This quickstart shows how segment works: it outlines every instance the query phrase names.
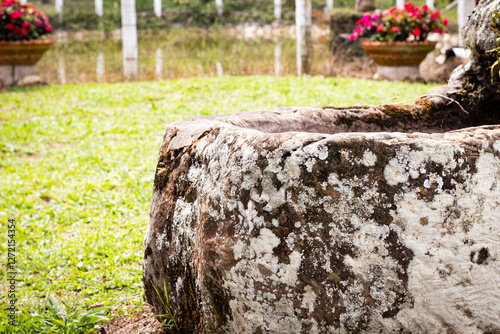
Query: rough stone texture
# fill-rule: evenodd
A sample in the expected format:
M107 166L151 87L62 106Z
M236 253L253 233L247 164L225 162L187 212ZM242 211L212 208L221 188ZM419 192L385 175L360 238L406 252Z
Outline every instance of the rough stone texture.
M167 287L172 309L185 332L208 333L325 333L348 332L471 333L500 331L500 292L496 286L500 280L499 244L500 224L500 126L489 126L432 134L423 132L442 132L425 115L413 124L403 117L391 117L376 109L301 108L201 118L169 124L161 147L155 181L150 224L145 240L144 277L146 296L160 315L166 312L152 285L163 295L163 283ZM380 131L414 131L418 126L420 133L384 132Z
M22 79L17 82L17 86L22 87L27 87L36 86L47 85L47 84L40 76L36 75L29 75L22 78Z
M37 74L37 69L36 65L0 65L0 80L3 84L3 86L10 86L15 85L18 81L27 76L33 75Z
M487 69L490 59L481 52L489 47L487 8L500 1L482 1L470 19L471 43L485 44L474 49L470 60L461 74L455 73L448 86L434 88L413 106L389 105L343 108L297 108L200 118L168 125L161 147L155 179L150 222L146 237L143 273L146 296L157 314L165 314L165 292L170 298L170 306L185 333L500 333L500 125L500 116L498 84L493 82Z
M377 72L379 76L379 79L386 79L395 81L399 81L412 76L419 76L420 72L419 70L419 66L387 66L377 65Z
M464 108L470 112L472 116L480 114L495 113L498 115L499 111L498 105L500 104L500 82L498 76L492 80L490 66L495 62L495 54L488 51L493 49L496 45L496 37L489 27L492 25L491 17L493 8L500 8L500 0L482 0L474 10L470 16L468 21L462 30L461 35L465 46L471 50L471 55L470 59L466 65L458 67L451 76L448 84L459 89L450 96L459 102ZM496 123L500 123L500 120L497 115ZM499 69L496 69L497 74Z

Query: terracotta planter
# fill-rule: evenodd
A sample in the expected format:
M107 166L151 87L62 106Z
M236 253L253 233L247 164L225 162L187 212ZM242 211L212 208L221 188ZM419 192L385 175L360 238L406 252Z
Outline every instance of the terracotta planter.
M0 41L0 65L35 65L54 42L53 38L44 40L24 41Z
M362 47L378 65L385 66L418 66L425 58L427 54L435 48L436 42L382 42L362 41Z

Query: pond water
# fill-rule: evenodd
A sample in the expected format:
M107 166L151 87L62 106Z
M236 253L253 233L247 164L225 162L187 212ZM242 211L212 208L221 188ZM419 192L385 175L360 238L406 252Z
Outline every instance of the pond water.
M268 31L266 37L239 31L223 31L179 28L160 32L151 32L139 31L138 42L138 71L137 80L146 81L193 77L232 75L272 75L279 76L296 75L296 45L292 30L283 31ZM59 34L56 38L56 43L44 56L38 65L39 75L50 84L82 83L87 82L120 82L125 81L123 66L121 32L114 32L105 37L103 33L71 34ZM311 75L341 75L345 69L341 61L334 58L329 48L326 33L315 33ZM364 72L355 68L354 74ZM361 61L357 67L367 66ZM366 71L366 77L371 76L370 71Z

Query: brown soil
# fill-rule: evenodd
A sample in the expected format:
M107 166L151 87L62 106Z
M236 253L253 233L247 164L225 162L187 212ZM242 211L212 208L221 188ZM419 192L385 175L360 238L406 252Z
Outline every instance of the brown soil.
M100 334L162 334L169 333L165 330L163 330L161 325L154 315L149 304L144 304L143 309L130 316L120 315L112 319L101 329Z

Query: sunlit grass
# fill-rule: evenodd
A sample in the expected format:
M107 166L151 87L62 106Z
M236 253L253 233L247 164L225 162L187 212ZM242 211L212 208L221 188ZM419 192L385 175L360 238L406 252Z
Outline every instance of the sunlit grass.
M6 236L7 218L15 218L18 226L16 238L19 276L18 292L22 333L87 333L111 315L110 310L125 313L143 303L141 263L143 252L142 240L148 223L153 180L159 146L167 123L196 116L268 109L286 106L309 106L369 104L375 105L398 94L404 99L419 95L429 90L429 85L313 77L296 78L250 77L222 77L143 83L67 85L14 90L0 95L0 234ZM7 285L1 282L0 333L8 333L6 326ZM1 254L6 254L6 242L1 242ZM89 306L103 302L101 307L88 310ZM7 272L3 265L0 271L2 278Z

